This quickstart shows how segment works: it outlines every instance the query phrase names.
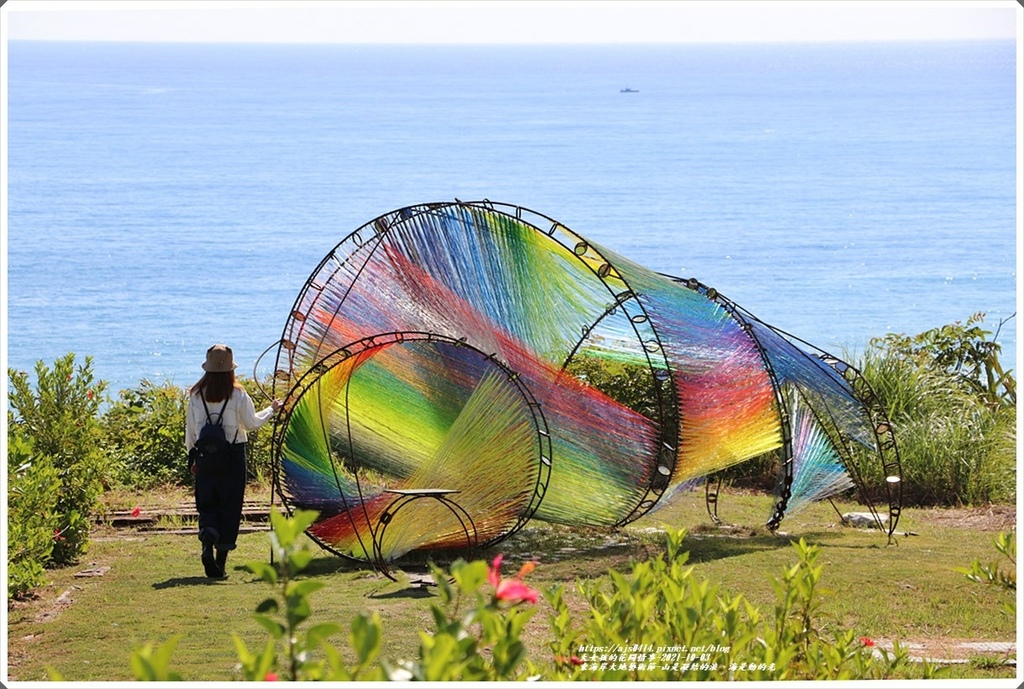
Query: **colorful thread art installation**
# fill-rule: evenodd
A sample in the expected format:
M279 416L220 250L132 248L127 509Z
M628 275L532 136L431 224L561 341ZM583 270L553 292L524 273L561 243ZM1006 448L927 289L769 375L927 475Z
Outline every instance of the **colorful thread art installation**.
M307 533L323 547L352 559L387 562L411 551L463 548L496 544L534 519L566 525L620 526L638 519L674 494L739 463L774 452L780 471L768 527L775 531L786 513L853 487L869 496L864 475L883 476L890 536L899 517L901 477L897 447L887 420L862 376L843 361L766 324L700 281L659 274L592 242L549 217L524 208L486 201L421 204L392 211L358 228L331 250L309 277L296 300L277 347L272 394L287 401L274 431L275 490L289 509L318 509L320 517Z

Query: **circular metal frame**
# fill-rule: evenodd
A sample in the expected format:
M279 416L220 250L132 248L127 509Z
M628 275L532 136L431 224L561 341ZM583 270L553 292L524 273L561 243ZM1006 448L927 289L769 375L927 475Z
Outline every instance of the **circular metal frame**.
M538 458L537 478L530 492L529 501L512 526L501 534L478 545L483 548L490 547L516 533L529 521L543 500L550 478L552 466L552 452L550 434L541 406L517 373L495 357L466 344L465 338L455 338L421 331L396 331L363 338L331 352L303 374L288 393L284 413L275 421L272 446L275 459L282 456L287 428L296 404L319 380L329 370L359 354L395 344L413 342L430 342L468 349L480 355L482 359L501 370L520 395L531 416L536 436L536 451ZM273 486L290 514L292 510L281 485L280 462L275 461L272 476ZM362 505L349 505L339 484L339 494L345 511L353 521L353 528L358 533L352 510L358 510ZM361 561L361 559L342 552L311 534L307 534L323 548L346 558ZM377 539L373 522L364 511L363 520L370 530L373 541ZM362 490L357 471L353 473L361 500ZM337 483L337 462L331 459ZM369 553L374 549L363 544L363 551Z

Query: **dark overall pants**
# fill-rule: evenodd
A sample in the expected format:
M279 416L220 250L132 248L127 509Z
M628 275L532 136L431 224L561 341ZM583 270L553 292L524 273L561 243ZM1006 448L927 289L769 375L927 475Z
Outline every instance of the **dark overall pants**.
M227 551L235 548L241 519L246 477L246 443L231 444L231 456L227 465L223 470L215 472L198 467L195 479L195 500L199 518L199 540L206 542L212 542L217 550Z

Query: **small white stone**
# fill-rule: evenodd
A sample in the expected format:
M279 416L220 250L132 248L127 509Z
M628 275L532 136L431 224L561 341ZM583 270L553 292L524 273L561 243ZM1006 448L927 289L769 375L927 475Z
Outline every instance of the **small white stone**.
M876 515L869 512L851 512L842 515L844 524L855 527L862 528L878 528L878 523L876 520ZM888 523L889 519L888 515L878 513L877 518L884 525Z

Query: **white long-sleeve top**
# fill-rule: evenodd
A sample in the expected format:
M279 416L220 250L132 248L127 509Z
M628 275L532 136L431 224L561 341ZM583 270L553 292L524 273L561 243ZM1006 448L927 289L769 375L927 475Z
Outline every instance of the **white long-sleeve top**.
M272 418L274 411L272 406L257 412L251 398L244 389L236 387L233 391L224 410L223 428L228 442L240 443L247 442L247 431L255 430ZM191 450L195 443L200 429L206 424L206 411L198 393L191 393L186 416L186 426L185 441L187 450ZM216 422L224 401L214 403L206 402L212 422Z

